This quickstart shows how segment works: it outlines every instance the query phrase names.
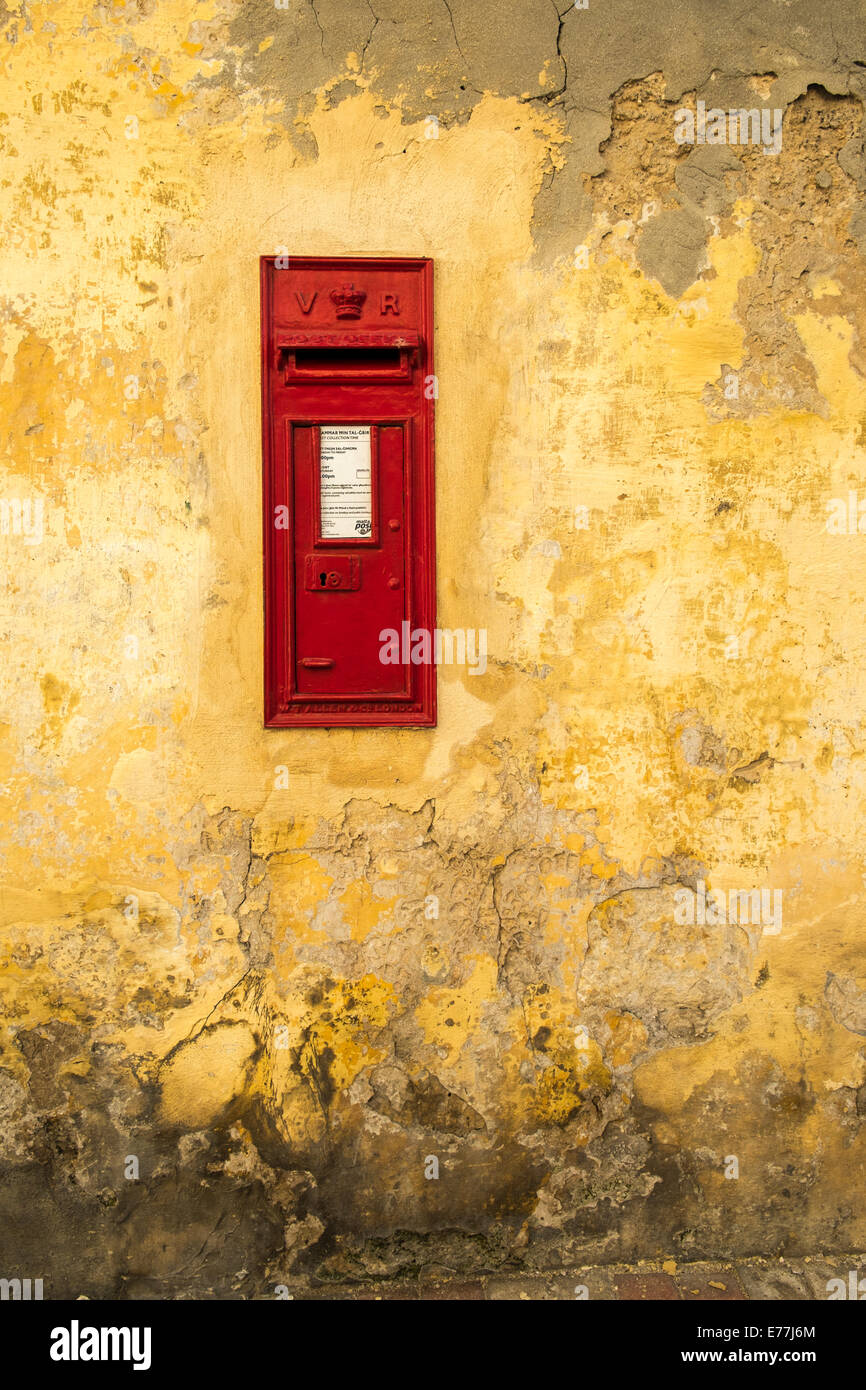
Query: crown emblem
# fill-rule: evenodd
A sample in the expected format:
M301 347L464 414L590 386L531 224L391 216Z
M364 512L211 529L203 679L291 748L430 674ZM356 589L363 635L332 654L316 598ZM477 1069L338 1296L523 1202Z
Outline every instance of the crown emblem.
M345 284L330 291L330 297L336 308L336 317L341 318L360 318L363 304L367 296L365 291L357 289L351 284Z

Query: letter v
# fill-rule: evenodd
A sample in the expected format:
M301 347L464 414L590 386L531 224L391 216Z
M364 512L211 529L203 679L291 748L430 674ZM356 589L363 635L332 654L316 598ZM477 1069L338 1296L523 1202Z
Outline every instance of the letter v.
M296 289L295 295L301 309L304 314L309 314L311 311L317 297L317 291L313 291L308 303L302 291Z

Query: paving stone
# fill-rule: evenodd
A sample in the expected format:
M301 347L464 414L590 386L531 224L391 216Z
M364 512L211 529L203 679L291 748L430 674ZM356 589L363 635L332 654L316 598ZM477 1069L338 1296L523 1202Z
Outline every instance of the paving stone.
M347 1285L321 1286L309 1289L291 1290L293 1298L298 1301L413 1301L418 1299L418 1285L414 1284L374 1285Z
M295 1301L349 1301L357 1298L360 1291L359 1285L324 1285L311 1287L289 1287L290 1298Z
M419 1285L417 1297L424 1301L480 1301L484 1299L485 1293L484 1287L481 1281L462 1282L456 1281L450 1281L443 1283L432 1283Z
M527 1292L536 1299L567 1301L588 1301L595 1299L610 1301L615 1300L610 1270L604 1267L584 1267L566 1273L534 1277L530 1276L526 1283ZM577 1289L586 1290L586 1295L578 1297ZM532 1284L540 1286L533 1291Z
M570 1292L562 1295L578 1301L575 1291L575 1286L583 1286L587 1288L588 1301L614 1301L617 1297L613 1280L613 1273L610 1267L598 1266L579 1268L563 1278L563 1282Z
M486 1281L486 1299L492 1301L547 1301L562 1300L574 1296L574 1284L580 1281L546 1276L493 1276Z
M631 1301L640 1300L668 1301L679 1300L681 1296L675 1280L671 1275L665 1273L617 1271L614 1277L614 1285L618 1299Z
M291 1288L293 1299L306 1301L576 1301L575 1288L586 1287L589 1301L675 1301L785 1300L804 1301L828 1299L827 1282L833 1278L843 1278L847 1288L850 1270L866 1281L866 1253L784 1259L756 1257L730 1263L706 1261L677 1264L672 1259L643 1262L635 1266L582 1266L566 1271L504 1274L474 1279L447 1277L446 1272L428 1267L417 1282L397 1284L379 1283Z
M419 1297L419 1290L416 1284L410 1285L397 1285L391 1286L383 1285L364 1290L355 1295L356 1301L416 1301Z
M842 1255L836 1256L816 1256L806 1260L796 1262L796 1269L801 1273L809 1288L812 1300L829 1300L830 1292L827 1287L829 1281L833 1279L843 1279L845 1286L846 1298L850 1291L849 1277L852 1270L857 1279L866 1281L866 1259L861 1255ZM862 1291L866 1294L866 1285Z
M781 1300L808 1301L813 1297L805 1278L783 1262L757 1259L749 1261L736 1261L735 1268L747 1298L754 1300Z
M732 1265L716 1266L704 1264L692 1264L679 1269L675 1278L683 1298L689 1301L720 1301L744 1300L746 1297Z

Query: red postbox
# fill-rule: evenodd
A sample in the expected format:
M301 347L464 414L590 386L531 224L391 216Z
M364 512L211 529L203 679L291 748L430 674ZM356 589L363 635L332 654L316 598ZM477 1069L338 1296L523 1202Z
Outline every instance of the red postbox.
M436 666L409 659L410 634L435 631L435 570L433 404L437 393L432 351L432 260L419 258L261 258L264 499L265 726L270 727L325 726L434 725L436 721Z

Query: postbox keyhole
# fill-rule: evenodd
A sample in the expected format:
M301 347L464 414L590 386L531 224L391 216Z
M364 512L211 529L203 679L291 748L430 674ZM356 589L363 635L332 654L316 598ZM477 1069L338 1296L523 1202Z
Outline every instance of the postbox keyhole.
M326 572L320 572L320 586L325 587L327 583L327 576Z

